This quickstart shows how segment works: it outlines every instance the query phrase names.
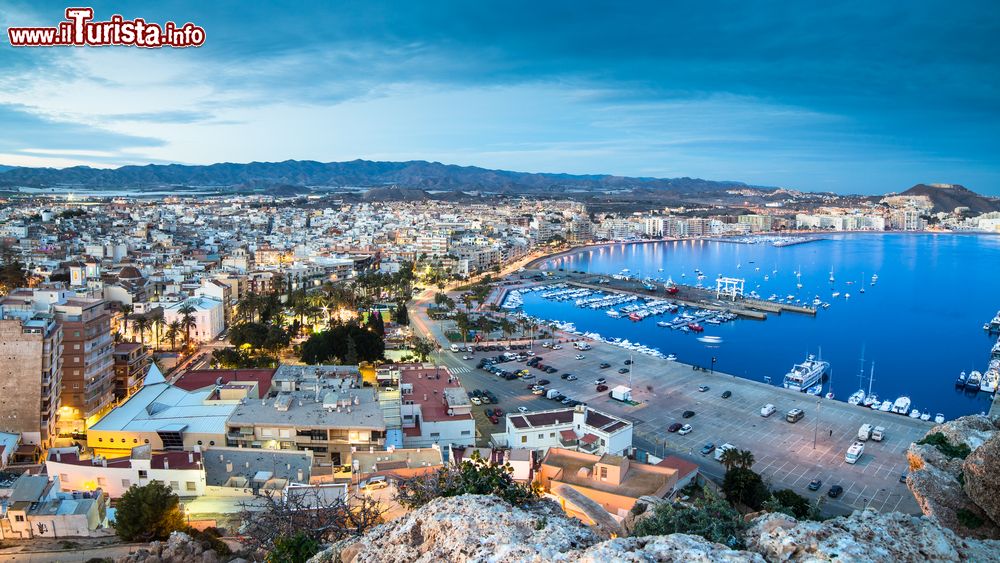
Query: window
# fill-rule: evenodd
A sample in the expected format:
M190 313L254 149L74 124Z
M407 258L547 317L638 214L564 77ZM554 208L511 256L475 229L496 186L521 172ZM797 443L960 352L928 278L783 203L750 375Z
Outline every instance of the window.
M69 480L68 474L60 474L59 476L60 480L63 484L67 483Z
M214 446L215 445L215 441L213 440L214 441L210 441L209 444L210 446Z
M261 428L261 436L264 437L271 437L273 434L273 430L270 428Z
M146 470L139 470L138 473L139 479L147 479L148 477L148 471Z
M20 514L16 515L15 516L15 521L18 522L24 522L25 520L25 516Z
M544 439L544 433L539 433L538 438L540 439Z
M175 490L173 491L179 490L179 482L177 481L172 481L171 480L170 485L171 490Z
M602 466L600 469L600 476L602 480L607 479L608 473L607 467Z
M603 439L601 439L600 442L601 446L605 446L606 444L605 440Z
M122 482L122 488L124 489L128 489L131 485L130 480L128 479L122 479L121 484Z
M466 436L471 435L471 431L463 431L462 430L461 435Z
M550 438L554 438L555 437L555 433L554 432L550 432L549 438L550 436Z
M97 480L97 485L102 488L107 486L106 478L102 477L98 477Z
M522 435L521 438L521 443L526 443L527 439L527 437L526 435Z
M186 490L189 491L196 491L196 483L191 481L187 481L186 484Z
M431 438L436 438L440 437L440 433L438 432L434 432L429 434Z
M197 442L197 446L198 444L199 446L203 444L203 441L202 440L198 440Z

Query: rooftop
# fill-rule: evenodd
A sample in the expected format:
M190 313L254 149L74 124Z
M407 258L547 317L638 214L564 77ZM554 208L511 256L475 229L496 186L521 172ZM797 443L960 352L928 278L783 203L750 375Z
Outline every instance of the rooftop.
M257 400L249 399L236 406L227 426L236 427L247 425L263 425L323 428L362 429L385 430L385 424L381 407L376 399L374 388L353 388L350 381L343 380L327 380L320 389L283 392L269 398Z
M235 370L213 369L191 370L184 373L173 384L179 388L192 391L214 386L219 381L224 384L236 381L253 381L257 383L260 394L265 396L270 390L273 377L276 373L276 369L239 369Z
M664 496L677 480L677 471L671 468L654 466L631 461L627 464L621 456L599 456L557 448L550 448L542 462L544 476L548 476L557 481L583 488L587 488L613 494L636 498L646 495ZM627 471L619 484L611 481L605 482L593 476L594 466L599 463L618 467L627 466Z
M297 482L301 471L302 481L308 483L310 478L313 461L312 451L290 451L236 448L213 448L204 452L203 460L207 486L226 486L232 477L240 477L250 482L259 471L269 471L272 478Z
M421 420L429 422L464 419L471 419L472 415L468 411L471 407L468 397L457 377L452 376L446 367L424 367L420 364L414 364L409 368L404 364L399 366L401 387L404 391L404 400L420 405ZM465 409L463 413L455 413L455 409Z

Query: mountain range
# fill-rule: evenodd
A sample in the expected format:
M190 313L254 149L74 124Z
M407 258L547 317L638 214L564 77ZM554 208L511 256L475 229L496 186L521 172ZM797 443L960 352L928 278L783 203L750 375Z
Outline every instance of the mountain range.
M924 196L929 198L933 206L932 212L950 212L959 207L966 207L975 214L980 214L993 211L1000 211L1000 198L985 197L957 184L918 184L899 194L906 196Z
M0 185L41 187L64 186L131 188L179 186L241 187L273 185L311 187L375 187L396 186L407 189L455 191L480 191L506 193L558 193L570 190L589 192L604 192L635 189L664 190L687 193L702 193L750 187L742 182L678 178L673 179L603 175L583 175L517 172L423 161L387 162L360 160L327 163L289 160L275 163L254 162L246 164L223 163L193 166L173 164L165 165L126 166L114 169L99 169L82 166L61 169L17 167L0 171Z

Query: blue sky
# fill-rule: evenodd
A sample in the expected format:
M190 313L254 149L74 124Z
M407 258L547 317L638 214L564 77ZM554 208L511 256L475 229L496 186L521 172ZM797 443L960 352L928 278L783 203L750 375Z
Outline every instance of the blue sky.
M193 22L206 28L208 42L199 49L73 48L16 49L0 43L0 164L42 166L275 161L281 160L422 159L513 170L723 179L800 189L858 193L897 192L919 182L956 182L980 192L1000 195L1000 19L990 2L839 2L829 7L800 2L364 2L91 2L100 21L116 13L158 22ZM67 5L43 1L0 4L0 26L54 25Z

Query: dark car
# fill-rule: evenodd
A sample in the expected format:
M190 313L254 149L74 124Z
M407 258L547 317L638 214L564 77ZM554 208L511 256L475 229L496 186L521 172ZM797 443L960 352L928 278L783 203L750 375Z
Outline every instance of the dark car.
M808 489L811 491L816 491L820 489L822 485L822 481L819 479L813 479L808 485Z
M550 366L545 369L546 374L547 373L552 374L557 372L558 370L555 368Z
M557 402L560 402L568 398L564 395L560 393L550 399Z
M492 424L496 425L499 424L499 417L495 416L492 416L488 418L490 420Z
M732 392L728 390L727 390L723 392L721 396L723 398L728 398L732 396Z
M907 472L903 472L900 476L899 478L899 482L902 483L906 483L908 474Z
M607 363L601 363L599 367L602 369L610 368L611 366L611 364Z
M560 376L560 378L565 380L566 379L572 374L568 373L565 373Z
M633 364L633 360L629 359L627 360L625 360L624 363L626 365L631 365Z
M668 427L668 431L672 433L678 431L683 425L682 423L676 422L675 422Z
M619 373L624 374L629 372L629 368L620 368L618 371Z
M603 392L608 390L608 386L603 384L599 385L597 385L596 390L598 392Z
M715 445L712 443L706 443L701 449L700 451L702 455L707 455L711 453L715 450Z
M549 380L545 379L541 379L536 383L539 385L549 385L551 382Z
M843 492L843 488L839 485L832 485L827 493L830 498L836 498L840 496Z
M532 390L535 388L535 384L531 383L533 384L528 384L525 389Z
M494 415L494 411L492 408L488 408L484 410L487 417L493 417Z
M686 418L685 419L693 417L696 413L693 411L687 410L689 411L684 411L682 414L682 418Z

